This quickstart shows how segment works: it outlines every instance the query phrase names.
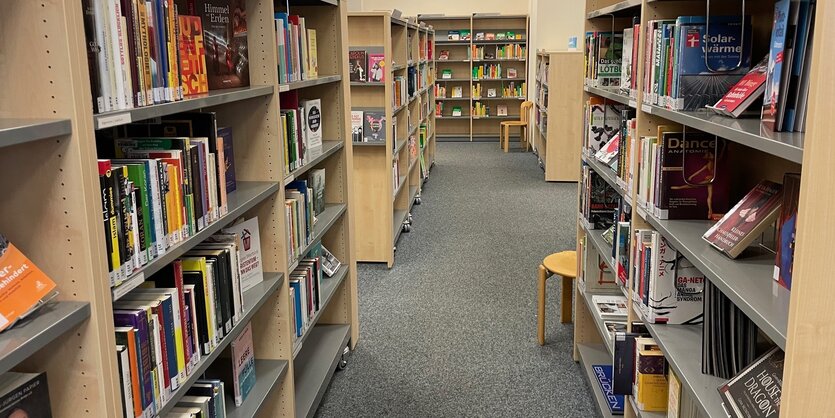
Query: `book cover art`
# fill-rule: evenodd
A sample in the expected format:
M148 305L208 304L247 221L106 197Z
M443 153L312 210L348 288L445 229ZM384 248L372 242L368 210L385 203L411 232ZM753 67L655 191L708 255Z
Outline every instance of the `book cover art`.
M757 418L776 417L780 415L780 411L785 353L778 347L774 347L740 373L718 388L719 393L726 411L732 418Z
M775 280L786 289L791 290L796 232L801 179L799 174L791 173L784 174L783 185L783 203L777 223L778 232L777 235L777 248L774 275Z
M195 14L201 17L204 35L205 57L208 73L209 90L249 86L249 70L245 0L195 0Z
M263 281L263 264L261 254L261 248L258 218L254 217L247 220L228 227L224 229L224 233L235 234L241 242L238 248L238 259L242 292L250 289Z
M351 82L367 82L368 65L366 50L353 50L349 50L349 74Z
M322 148L323 129L322 122L323 117L322 112L321 99L301 100L301 105L304 111L304 115L303 120L304 126L305 150L311 152L312 159L321 152Z
M624 106L604 103L603 99L595 97L589 99L588 108L588 112L587 151L591 156L598 151L616 135L620 131L621 115Z
M247 323L243 331L240 335L231 342L231 351L233 364L234 392L235 405L240 407L247 398L254 387L256 382L255 358L253 349L252 328L251 323Z
M682 324L697 324L703 322L703 315L704 275L666 240L663 236L659 236L657 249L653 250L658 260L655 277L650 277L648 305L641 307L644 311L644 320L649 323Z
M592 302L596 309L598 314L602 318L623 318L627 316L628 310L626 297L619 295L592 295Z
M767 76L768 62L766 57L743 77L711 108L718 113L736 118L748 109L751 104L759 98L763 93Z
M615 133L615 136L606 143L595 155L596 159L606 165L611 167L615 171L617 171L617 159L620 140L620 135Z
M364 111L351 110L351 126L352 142L364 142L363 129L363 119Z
M634 38L633 33L633 28L627 28L623 30L623 50L621 62L620 79L619 83L620 91L624 94L629 94L632 83L632 75L633 43Z
M784 56L786 48L789 16L791 2L786 0L775 1L774 16L770 46L767 73L761 118L763 125L772 130L780 130L780 125L778 104L780 100L781 84L784 62Z
M617 240L615 248L615 257L616 269L615 274L621 286L626 286L628 281L629 269L630 229L631 224L628 222L617 222Z
M368 61L369 81L379 83L385 82L386 77L385 76L386 70L385 55L382 53L368 53Z
M658 201L654 204L658 208L655 214L659 219L692 219L715 220L727 211L729 206L730 168L728 164L728 146L725 140L709 134L697 131L689 131L684 135L680 132L662 132L660 181L658 183Z
M315 29L307 29L308 57L308 73L311 78L317 78L319 70L318 61L318 45L316 31Z
M591 229L607 229L614 223L614 214L618 207L619 202L621 198L619 193L613 187L607 183L603 177L593 170L590 170L589 175L588 195L586 198L588 201L588 219Z
M364 142L386 142L386 120L385 111L365 111L364 114L363 128Z
M705 16L680 16L676 21L675 34L677 71L673 76L673 109L678 110L696 110L715 103L748 71L751 65L751 29L750 16L710 16L710 34L706 33Z
M0 412L0 418L26 418L30 417L45 418L52 418L52 414L46 373L29 373L5 372L0 378L0 387L3 391L0 395L0 404L2 408Z
M309 176L310 185L313 190L313 209L316 216L320 215L325 210L325 189L326 173L324 168L320 168L311 170Z
M56 288L56 284L13 244L4 236L0 233L0 331L12 326L16 321L41 305L41 301L47 298Z
M616 88L620 86L622 60L623 46L623 35L603 32L598 35L598 48L596 68L597 70L597 87L606 88Z
M739 255L759 234L765 228L774 220L781 206L783 194L781 185L764 179L741 200L718 222L711 227L703 236L706 241L722 252L733 258Z
M226 190L227 194L235 191L237 186L234 159L234 147L231 127L221 127L217 129L217 136L223 147L223 163L225 167L225 174Z
M601 365L592 365L591 367L602 393L611 414L622 415L624 410L624 395L617 395L613 393L612 374L612 365L606 364Z

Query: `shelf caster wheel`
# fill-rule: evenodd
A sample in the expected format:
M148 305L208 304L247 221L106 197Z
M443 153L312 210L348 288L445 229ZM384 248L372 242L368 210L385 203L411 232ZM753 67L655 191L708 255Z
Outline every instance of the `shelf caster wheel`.
M420 197L416 197L415 200L415 205L421 205L422 203L422 201Z
M344 370L347 366L347 362L350 355L350 351L349 347L346 346L344 349L340 359L337 364L337 370L342 371L340 370Z
M402 228L403 232L405 233L409 233L411 230L411 225L409 224L404 224Z
M395 252L396 254L397 248L395 245L393 248L393 252Z
M413 221L413 217L411 213L410 212L407 216L407 220L410 225Z

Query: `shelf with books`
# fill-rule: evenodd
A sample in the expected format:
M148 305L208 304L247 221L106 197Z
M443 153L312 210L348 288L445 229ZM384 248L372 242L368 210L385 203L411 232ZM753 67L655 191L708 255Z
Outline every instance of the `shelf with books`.
M335 295L338 288L342 283L348 272L347 266L343 266L331 277L327 277L323 278L322 283L320 308L309 321L309 326L294 343L293 354L293 358L297 357L303 347L305 342L318 322L333 296Z
M0 118L0 148L39 140L59 136L70 135L72 128L70 119L31 119L9 118Z
M588 226L582 218L581 220L581 225L586 232L586 234L590 239L594 247L611 271L616 271L613 257L612 255L613 251L612 246L605 242L602 236L605 231L603 230L597 230L589 229Z
M473 78L472 81L523 81L526 79L522 77L517 77L515 78Z
M485 115L483 116L472 116L473 121L474 120L479 120L486 119L484 120L495 119L500 119L504 120L513 119L519 120L519 115Z
M316 221L313 227L313 232L307 245L299 251L299 255L294 260L290 260L289 272L295 270L301 260L317 243L321 242L323 238L342 216L347 211L347 205L339 203L327 204L323 212L317 216Z
M593 10L587 13L586 18L591 19L601 17L608 18L612 18L612 16L625 16L629 17L640 14L640 9L642 4L642 0L623 0L612 5Z
M435 41L436 45L459 45L463 46L470 45L470 41L466 40L437 40Z
M528 40L524 39L514 39L512 40L508 39L506 40L473 40L471 44L478 45L494 45L515 44L526 44Z
M523 101L527 99L526 97L520 96L493 97L488 97L483 96L479 97L473 97L473 100L521 100Z
M255 314L278 290L283 283L285 277L280 273L270 273L264 272L264 281L243 293L243 303L246 309L243 317L221 341L218 346L207 355L202 356L199 363L192 369L192 373L187 377L185 382L181 382L179 389L171 393L169 400L159 409L158 416L164 416L174 408L178 401L197 380L202 378L204 373L230 344L235 339L241 334Z
M471 81L470 79L466 78L438 78L437 80L436 78L436 83L445 82L466 82Z
M385 87L386 83L379 83L363 82L359 82L353 81L349 83L351 87Z
M795 132L774 132L767 128L763 127L759 119L736 119L719 115L707 110L693 111L676 111L657 106L642 103L641 109L645 112L689 127L718 136L796 163L802 163L805 133Z
M702 373L702 325L681 325L647 324L647 328L664 353L670 367L674 370L680 381L683 388L687 390L691 397L700 407L706 417L714 418L727 417L721 402L717 388L726 383L724 379Z
M579 357L579 361L585 372L584 374L591 392L593 393L599 415L604 418L612 418L615 416L610 412L607 399L603 394L595 372L592 366L599 365L611 365L611 356L602 344L577 344L577 350Z
M195 246L218 232L232 222L236 220L258 204L266 200L279 191L279 184L272 182L249 182L243 181L237 183L237 189L228 195L228 213L215 222L210 224L185 240L167 249L166 252L130 274L123 282L111 289L113 301L116 301L143 283L145 279L163 268L184 254Z
M324 84L332 83L341 81L341 75L331 75L329 76L320 76L316 78L286 83L284 84L279 84L279 92L285 92L305 88L316 86Z
M714 223L709 221L660 220L650 215L644 215L645 219L655 230L659 232L678 250L726 296L738 307L778 346L785 349L786 345L790 292L779 285L772 279L775 261L774 254L767 252L757 255L743 255L736 259L731 259L713 248L701 237Z
M29 317L19 324L3 332L0 336L0 374L10 370L48 344L57 339L83 322L90 317L90 303L65 301L66 302L51 302L41 307Z
M619 185L617 174L609 167L604 165L593 156L583 156L582 160L592 168L596 172L611 186L622 196L630 200L629 194Z
M468 63L473 62L472 60L468 59L439 59L435 62L438 63L442 63L440 64L447 63Z
M123 125L133 122L216 106L274 94L274 87L269 85L254 86L217 90L213 90L201 96L190 96L183 100L124 110L119 110L95 114L93 118L95 129L102 129L110 127Z
M587 92L616 102L625 105L635 108L635 101L630 99L627 95L623 95L619 90L613 89L609 89L599 88L588 86L584 86L583 89Z
M436 96L435 101L468 101L472 98L470 97L437 97Z
M326 390L331 377L336 369L338 363L342 358L343 350L348 342L351 331L350 325L319 325L312 328L306 344L294 361L295 377L295 390L296 418L311 418L315 413L319 403Z
M484 58L480 59L472 60L472 62L523 62L527 61L526 59L516 58L499 58L487 59Z
M609 336L609 332L606 327L604 319L600 315L593 301L593 297L596 295L603 296L622 296L621 292L594 292L580 288L579 292L583 297L587 308L592 317L604 346L608 353L608 356L611 358L614 352L614 340Z
M314 157L308 162L301 166L293 170L284 177L284 185L286 185L298 178L311 169L317 166L344 147L344 142L336 140L322 140L322 146L321 153Z
M226 394L226 418L248 418L256 416L272 392L278 387L288 371L290 363L286 360L256 359L254 366L256 373L256 381L249 394L241 406L235 406L233 392L227 389Z

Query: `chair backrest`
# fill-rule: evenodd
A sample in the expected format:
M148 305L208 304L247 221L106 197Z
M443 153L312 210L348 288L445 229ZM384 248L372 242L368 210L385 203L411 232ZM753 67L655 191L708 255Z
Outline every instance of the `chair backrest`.
M532 101L525 100L527 101L522 102L520 106L520 121L525 123L529 123L529 121L530 111L533 105Z

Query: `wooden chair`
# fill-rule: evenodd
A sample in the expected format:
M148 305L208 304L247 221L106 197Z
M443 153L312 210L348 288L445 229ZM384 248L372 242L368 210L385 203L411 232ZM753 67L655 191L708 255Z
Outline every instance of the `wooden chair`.
M544 345L545 339L545 301L546 281L550 276L555 274L562 277L561 314L561 323L567 323L571 320L573 304L573 283L577 274L577 260L575 251L565 251L552 254L546 257L538 269L538 313L537 317L538 335L538 341L540 345Z
M529 117L530 110L534 103L530 101L524 101L520 106L520 120L516 121L505 121L501 122L500 133L500 150L502 147L506 153L509 149L509 141L510 131L512 127L520 127L520 144L524 143L526 152L529 148L529 144L527 138L529 121Z

